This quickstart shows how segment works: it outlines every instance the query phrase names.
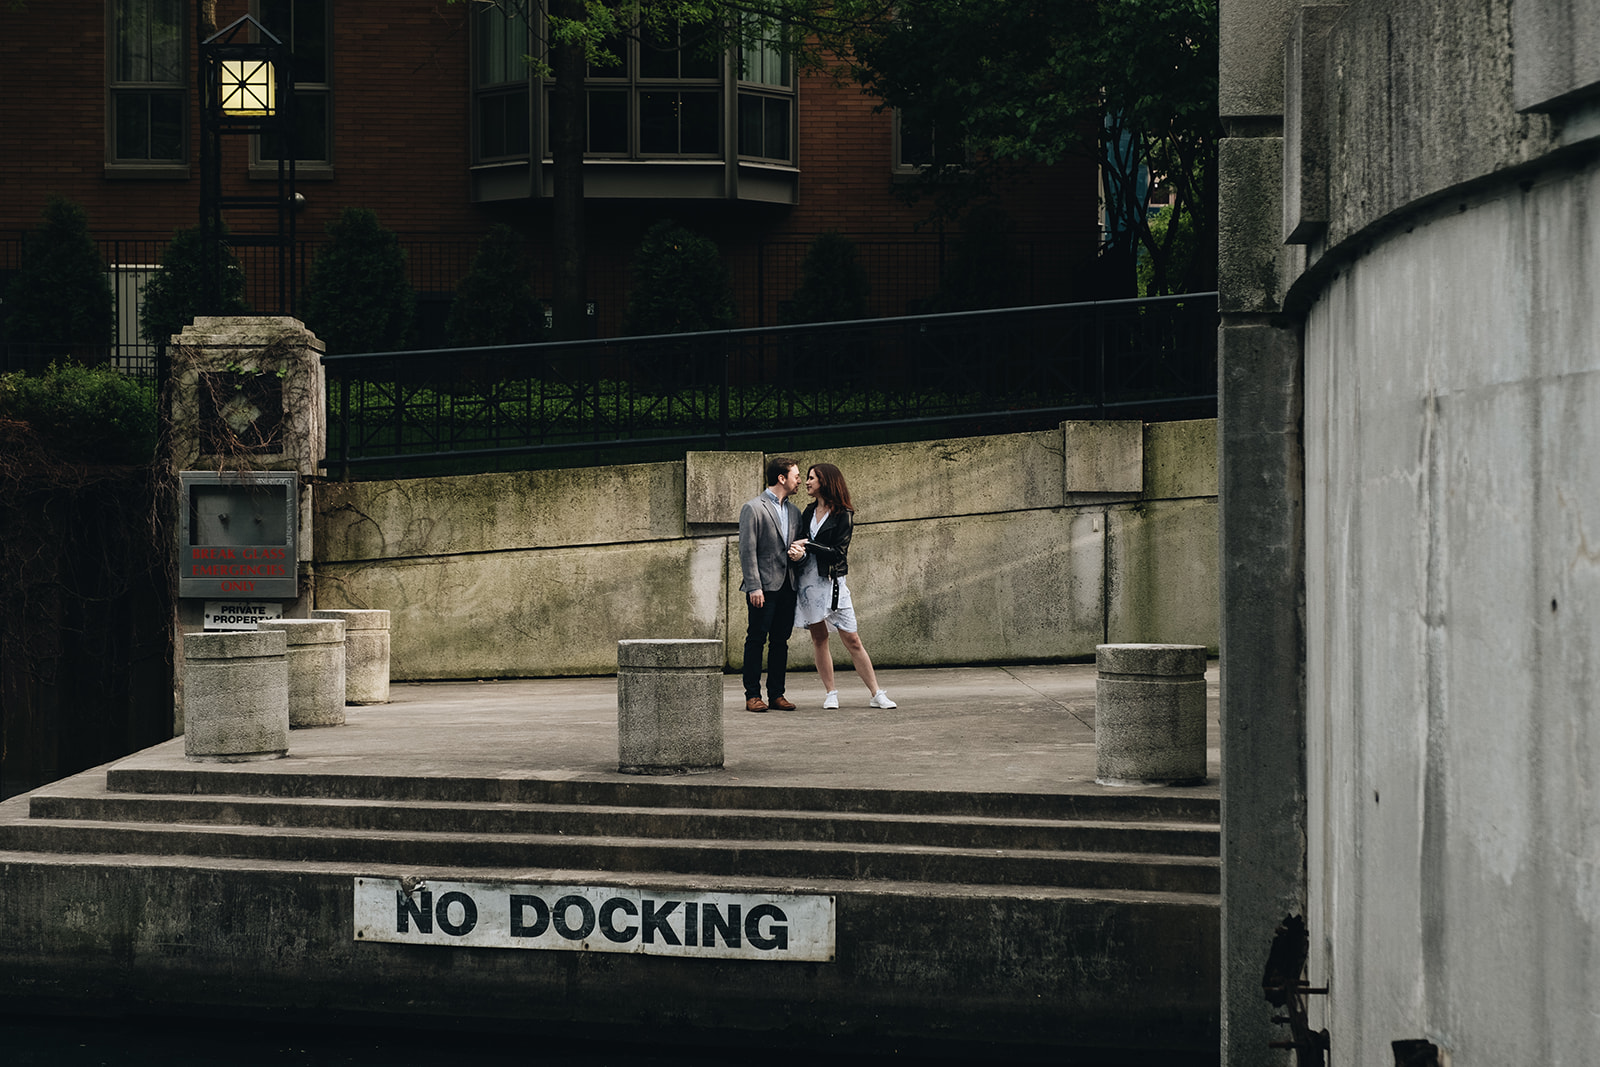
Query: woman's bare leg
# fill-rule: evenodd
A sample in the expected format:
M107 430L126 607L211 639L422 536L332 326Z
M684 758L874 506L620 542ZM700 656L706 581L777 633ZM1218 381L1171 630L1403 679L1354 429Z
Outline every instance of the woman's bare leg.
M834 691L835 685L834 669L829 644L829 637L826 622L818 622L807 627L813 642L814 660L820 681L824 686L825 693Z
M863 680L871 694L876 694L879 689L871 660L860 639L858 634L841 630L840 635L857 674Z

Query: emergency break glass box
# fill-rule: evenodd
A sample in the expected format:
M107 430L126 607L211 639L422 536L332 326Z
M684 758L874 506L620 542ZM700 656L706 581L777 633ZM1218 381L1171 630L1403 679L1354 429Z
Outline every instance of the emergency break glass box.
M298 508L298 473L291 471L262 471L238 473L180 472L181 507L179 558L179 596L187 598L295 598L298 594L297 552Z

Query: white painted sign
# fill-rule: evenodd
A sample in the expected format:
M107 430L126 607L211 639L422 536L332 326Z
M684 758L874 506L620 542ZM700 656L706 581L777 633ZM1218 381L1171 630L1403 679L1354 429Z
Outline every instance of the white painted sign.
M282 618L283 607L281 602L271 601L208 601L204 602L203 628L208 631L219 630L254 630L258 621Z
M752 960L831 962L835 952L835 900L833 896L702 892L624 887L549 886L491 883L427 881L405 893L396 879L356 878L354 882L354 940L445 946L568 950Z

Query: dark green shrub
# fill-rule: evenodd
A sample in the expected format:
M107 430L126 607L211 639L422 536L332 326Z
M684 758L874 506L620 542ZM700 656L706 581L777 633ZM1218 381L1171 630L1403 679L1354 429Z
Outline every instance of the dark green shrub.
M330 240L319 249L312 267L302 305L305 324L325 343L328 354L399 350L409 346L413 335L415 298L407 276L407 257L395 233L382 226L373 210L348 207L325 228Z
M732 328L734 309L728 271L714 242L666 219L647 230L634 258L631 290L625 314L625 333L637 335L694 332Z
M865 270L858 261L856 243L834 231L825 231L813 241L802 264L802 281L781 318L786 323L830 322L862 319L868 316L869 281Z
M152 460L157 436L156 399L149 390L108 366L88 367L73 363L52 363L39 374L14 373L0 376L0 418L28 423L53 453L78 459L112 463L144 464Z
M46 352L60 359L75 358L81 361L103 361L115 336L115 305L104 262L88 230L88 215L83 208L61 197L51 197L41 214L42 222L24 241L19 269L6 291L6 333L12 344L21 346L23 351Z
M163 254L160 268L146 284L140 317L141 335L151 344L164 345L202 312L202 296L205 290L204 272L207 258L202 226L178 230ZM248 315L250 309L245 299L245 273L227 240L227 230L223 226L221 252L220 303L214 313L223 316Z
M451 344L460 347L518 344L535 340L542 327L542 312L535 299L531 281L532 266L524 240L516 231L503 224L496 224L480 244L468 273L459 284L446 324L447 335Z

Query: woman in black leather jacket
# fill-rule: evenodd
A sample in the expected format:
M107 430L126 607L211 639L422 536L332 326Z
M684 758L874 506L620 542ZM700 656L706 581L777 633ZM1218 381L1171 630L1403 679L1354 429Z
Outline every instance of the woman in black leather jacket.
M846 481L837 467L829 462L811 465L804 484L811 502L802 514L801 532L810 535L801 541L807 554L801 566L795 619L797 627L806 627L812 638L815 663L826 692L822 708L835 710L839 706L829 639L830 630L838 630L856 672L872 694L868 705L875 708L893 708L898 706L878 684L870 658L859 637L857 623L845 577L848 572L848 551L853 531L853 507Z

